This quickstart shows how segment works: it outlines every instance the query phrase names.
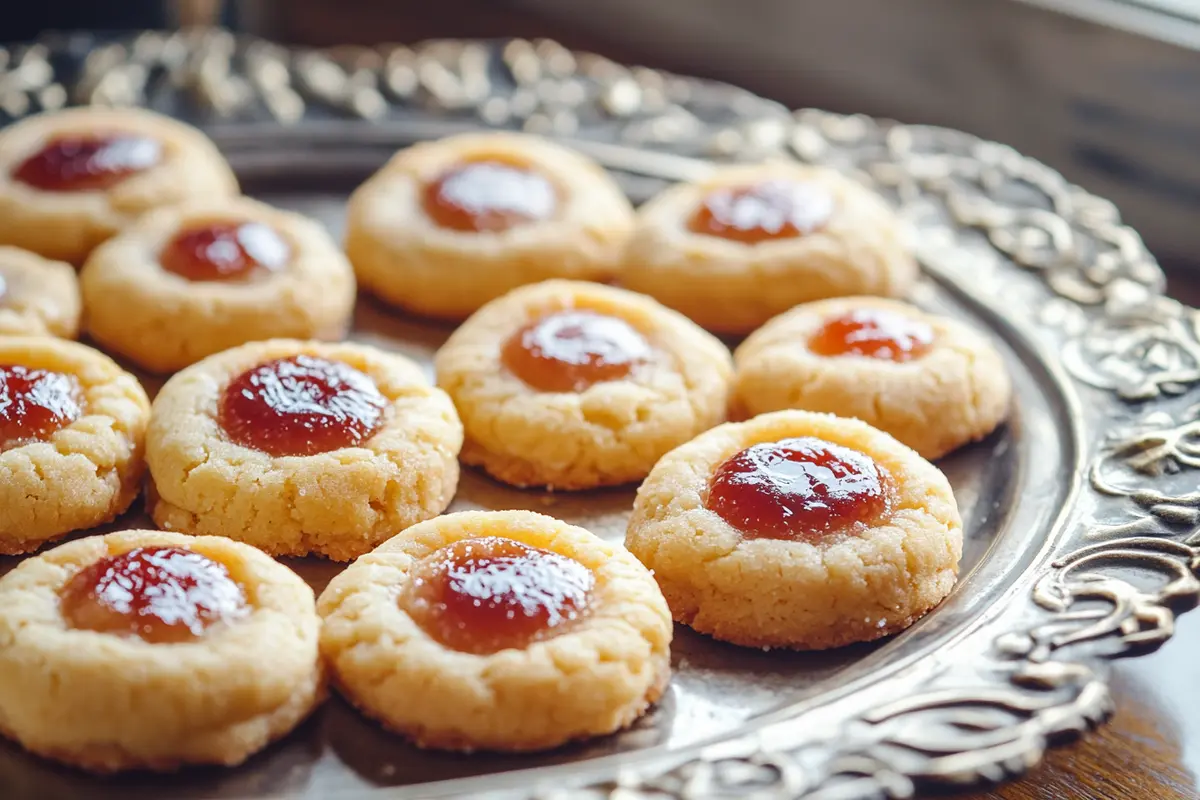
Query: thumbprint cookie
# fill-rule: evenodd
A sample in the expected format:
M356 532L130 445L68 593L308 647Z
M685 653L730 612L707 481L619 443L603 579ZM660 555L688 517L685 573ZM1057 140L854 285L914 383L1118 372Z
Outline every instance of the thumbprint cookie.
M145 468L143 448L151 404L137 380L104 355L80 344L47 337L0 337L0 554L25 553L68 533L109 522L127 509L137 495Z
M0 336L51 336L72 339L78 334L81 305L80 294L74 268L67 263L45 259L31 252L8 246L0 246Z
M709 329L730 334L744 334L798 303L831 297L862 294L903 297L918 277L917 266L904 245L902 225L883 200L872 192L832 169L791 163L724 167L703 182L672 186L642 207L620 279L623 286L652 296Z
M56 259L80 265L93 248L148 210L197 198L228 198L238 194L237 180L213 143L198 130L176 120L149 111L136 109L75 108L33 116L0 130L0 244L10 244Z
M400 152L352 195L348 210L346 249L362 285L385 301L423 315L459 320L517 286L554 278L604 281L613 277L633 224L633 208L608 173L584 156L543 139L516 133L486 133L462 135L420 144Z
M718 639L746 646L822 649L875 639L902 630L936 606L955 585L962 546L961 520L949 483L940 470L888 435L860 421L801 411L783 411L717 427L664 456L640 488L627 531L626 546L653 572L677 621Z
M532 751L552 748L569 741L612 733L633 723L663 694L669 677L670 614L652 575L628 553L582 529L531 511L453 513L412 527L358 560L330 583L317 602L322 622L321 649L341 693L364 713L423 747L457 750Z
M172 376L155 398L147 441L147 459L152 480L148 508L158 526L187 533L230 536L276 555L318 554L341 562L355 558L402 529L442 512L451 501L457 485L462 428L449 397L429 384L420 367L406 358L362 345L275 340L249 344L214 355Z
M482 467L494 477L511 485L579 489L640 481L662 454L725 419L731 376L731 358L725 346L682 316L645 297L627 291L585 282L550 281L518 289L482 308L451 336L434 358L439 384L454 399L467 431L462 460Z
M149 370L161 373L176 371L214 353L248 342L276 338L339 340L346 334L355 300L355 280L348 261L320 224L303 216L244 198L197 202L149 213L92 252L80 275L88 334L108 350L120 354Z
M171 770L189 764L237 764L294 728L325 695L318 646L318 623L311 589L296 574L253 547L218 537L193 537L165 532L133 530L75 540L22 563L0 579L0 731L33 753L99 773L133 769Z
M860 419L888 433L926 458L936 458L992 432L1007 416L1010 405L1011 385L1003 358L983 334L958 321L927 313L903 302L857 296L805 304L779 316L748 337L736 351L736 405L749 415L790 408L832 413Z

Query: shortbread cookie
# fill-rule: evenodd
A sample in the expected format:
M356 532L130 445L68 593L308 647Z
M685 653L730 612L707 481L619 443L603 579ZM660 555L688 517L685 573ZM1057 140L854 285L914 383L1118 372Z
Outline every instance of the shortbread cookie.
M551 281L518 289L481 309L454 333L434 358L439 385L452 396L467 431L462 460L482 467L495 478L513 485L576 489L625 483L642 479L662 454L725 419L731 373L730 356L725 346L681 316L644 297L626 291L583 282Z
M462 428L448 396L428 383L419 366L404 357L361 345L276 340L245 345L205 359L170 378L156 397L147 442L147 458L153 483L148 506L159 527L195 534L222 535L244 541L275 555L319 554L335 560L350 560L412 524L439 514L450 503L457 485Z
M150 213L93 251L80 275L88 333L105 348L157 373L176 371L214 353L248 342L276 338L340 340L348 329L355 298L355 280L348 261L320 224L303 216L244 198L195 202Z
M14 554L32 551L48 541L71 532L107 523L126 510L138 493L144 469L143 449L150 404L139 382L104 355L80 344L47 337L0 337L0 554Z
M879 638L906 628L938 604L955 584L962 545L961 519L948 481L937 468L891 437L860 421L801 411L783 411L717 427L665 456L639 489L625 544L654 574L677 621L719 639L746 646L823 649Z
M72 339L78 335L81 302L77 279L73 267L63 262L45 259L34 253L13 247L0 246L0 336L53 336Z
M361 558L333 580L317 602L322 622L321 649L339 689L360 710L423 747L462 750L530 751L551 748L573 740L612 733L631 724L663 693L669 677L670 615L653 577L628 553L579 528L540 514L522 511L453 513L412 527Z
M213 143L199 131L183 123L149 111L137 109L75 108L33 116L0 130L0 244L11 244L54 259L80 264L93 248L146 211L191 199L232 197L239 191L235 177Z
M888 433L926 458L936 458L990 433L1007 417L1012 386L1002 356L983 334L962 323L926 312L902 302L857 296L805 304L779 316L750 336L735 352L737 406L748 415L790 408L833 413L860 419Z
M75 540L20 564L0 580L0 731L36 754L97 772L137 769L169 770L188 764L237 764L295 727L325 695L318 649L318 625L312 591L296 574L252 547L222 538L133 530Z
M905 296L919 271L904 244L901 224L881 198L832 169L789 163L723 167L704 182L673 186L642 207L619 282L626 287L650 295L711 330L734 334L746 333L800 302L847 295Z
M612 179L598 166L580 154L548 141L527 135L499 132L462 135L417 145L399 153L352 195L348 210L346 250L363 286L384 300L423 315L460 319L515 287L551 278L605 280L613 277L633 223L633 208Z

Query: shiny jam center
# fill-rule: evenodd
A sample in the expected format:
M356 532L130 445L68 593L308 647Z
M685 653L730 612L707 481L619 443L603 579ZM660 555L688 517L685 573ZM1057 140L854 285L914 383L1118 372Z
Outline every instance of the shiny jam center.
M833 199L828 190L816 183L772 180L750 186L716 189L706 196L689 221L689 228L692 232L716 236L748 244L777 239L793 238L814 232L827 223L834 210Z
M219 422L231 439L242 445L275 456L304 456L360 445L372 436L382 424L388 402L370 377L344 363L305 355L297 355L260 364L237 377L225 390L219 407Z
M114 134L110 135L77 135L60 137L51 141L19 165L13 173L16 179L35 188L48 191L83 191L108 189L129 176L155 166L162 158L162 144L153 138L132 134Z
M438 550L418 563L409 586L399 599L403 607L430 636L451 649L474 654L487 654L510 648L521 649L533 643L567 631L573 622L586 615L595 579L590 569L572 559L499 536L462 540Z
M548 219L555 213L558 205L557 193L553 184L544 176L530 167L500 160L477 160L457 165L426 186L424 200L425 211L441 227L462 232L503 231L516 225Z
M859 451L811 437L799 437L754 445L734 455L718 468L711 481L706 506L746 537L759 538L819 541L824 535L857 523L872 524L890 509L891 498L887 475L874 460Z
M243 279L279 270L286 264L290 254L288 246L274 229L259 223L210 223L181 230L160 252L160 263L168 271L192 281L218 281Z
M639 365L647 362L651 356L651 347L645 338L628 323L621 319L588 311L563 311L538 319L519 330L504 343L501 359L505 367L529 386L544 392L577 392L597 383L625 378Z
M879 309L859 309L831 318L809 339L809 350L821 356L855 355L897 362L906 362L923 356L932 346L935 336L933 328L926 322L895 312Z
M135 635L150 643L184 642L196 639L215 623L232 621L247 614L245 593L224 565L193 551L172 547L143 547L99 560L77 572L61 590L61 609L66 620L72 628L124 635Z
M77 420L83 413L79 387L75 377L66 374L16 365L0 365L0 449L46 439L55 432Z

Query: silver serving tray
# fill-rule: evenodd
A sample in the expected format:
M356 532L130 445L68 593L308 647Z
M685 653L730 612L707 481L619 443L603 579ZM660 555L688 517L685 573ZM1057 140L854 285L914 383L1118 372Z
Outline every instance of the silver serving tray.
M732 87L621 66L549 44L444 42L384 51L297 52L216 32L183 36L149 34L96 51L84 38L10 51L9 65L46 64L51 80L29 94L29 109L63 100L139 103L170 111L205 127L223 147L250 194L316 216L340 236L345 196L395 149L416 140L482 126L517 127L561 138L605 163L638 202L671 181L705 174L713 160L803 159L838 166L891 199L913 228L913 245L927 271L916 302L992 330L1013 374L1017 397L1013 419L993 436L942 461L964 514L966 541L960 585L941 607L904 633L880 643L812 654L742 650L678 628L671 688L657 708L631 731L538 756L452 755L419 751L364 719L335 696L301 728L240 768L99 779L38 761L11 745L0 746L0 797L16 798L544 798L639 800L742 798L902 798L924 783L964 786L1011 777L1038 762L1048 743L1098 724L1110 711L1106 661L1162 644L1173 632L1174 612L1200 599L1200 539L1192 533L1200 523L1200 408L1187 393L1200 382L1200 315L1163 296L1163 275L1135 232L1122 224L1113 206L1009 148L946 129L902 125L807 110L793 113ZM453 508L529 508L551 513L620 542L633 490L572 494L515 491L467 470ZM362 297L354 336L428 362L451 328L404 317ZM319 590L340 567L308 559L288 561ZM137 512L120 525L147 524Z

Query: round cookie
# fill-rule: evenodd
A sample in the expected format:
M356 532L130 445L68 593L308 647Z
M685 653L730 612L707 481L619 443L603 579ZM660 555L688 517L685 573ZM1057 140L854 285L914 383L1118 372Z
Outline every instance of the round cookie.
M623 286L652 296L712 331L742 335L798 303L846 295L904 296L918 276L917 265L906 249L901 223L880 197L832 169L788 162L722 167L704 182L674 185L641 207L619 280Z
M237 764L294 728L325 695L318 649L318 626L312 591L297 575L254 548L222 538L133 530L75 540L22 563L0 579L0 732L36 754L96 772L136 769L171 770L187 764Z
M633 208L610 176L587 157L546 140L522 134L493 132L461 135L419 144L400 152L352 195L349 205L345 247L362 285L385 301L423 315L459 320L517 286L554 278L606 281L614 275L633 224Z
M348 261L320 224L303 216L244 198L217 201L205 200L151 212L96 249L88 259L80 275L88 333L107 350L123 355L146 369L161 373L176 371L214 353L248 342L276 338L341 340L349 325L355 298L355 280Z
M138 381L103 354L79 344L49 337L0 337L0 554L16 554L33 551L49 540L111 521L126 510L137 496L144 471L143 446L151 405Z
M530 751L552 748L569 741L611 733L632 724L663 692L668 682L672 628L669 612L653 578L630 554L581 529L532 511L460 512L418 524L388 541L334 578L317 602L322 621L321 648L339 690L363 712L424 747L460 750Z
M736 405L749 416L789 408L833 413L858 418L894 436L926 458L933 459L989 434L1008 416L1012 386L1002 356L983 334L958 321L934 315L903 302L854 296L801 305L776 318L748 337L736 351Z
M715 428L663 457L638 491L625 545L653 572L677 621L716 638L745 646L823 649L879 638L906 628L938 604L954 587L962 548L961 520L949 483L938 469L891 437L858 420L800 411L782 411Z
M632 482L643 478L662 454L725 419L732 363L726 347L683 317L648 298L618 289L584 282L550 281L516 290L479 310L451 336L434 358L439 385L451 395L467 430L463 462L481 466L496 479L518 486L547 486L557 489L581 489Z
M51 336L72 339L78 334L81 303L76 274L72 266L63 262L45 259L34 253L13 247L0 246L0 336Z
M335 560L351 560L406 527L440 513L449 504L457 486L462 429L448 396L428 383L419 366L404 357L361 345L275 340L244 345L206 359L174 375L156 396L147 442L147 459L153 484L147 506L159 527L191 533L230 536L276 555L319 554Z
M148 210L200 198L230 198L238 193L237 180L213 143L194 127L153 112L133 108L112 109L87 107L40 114L17 122L0 131L0 244L14 245L51 258L80 265L93 248Z

